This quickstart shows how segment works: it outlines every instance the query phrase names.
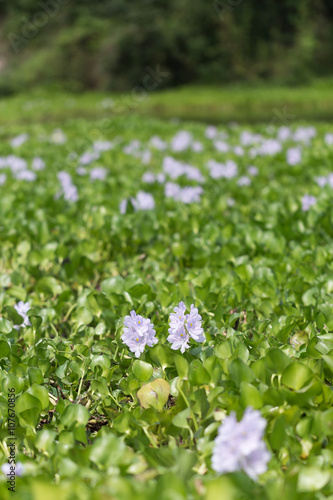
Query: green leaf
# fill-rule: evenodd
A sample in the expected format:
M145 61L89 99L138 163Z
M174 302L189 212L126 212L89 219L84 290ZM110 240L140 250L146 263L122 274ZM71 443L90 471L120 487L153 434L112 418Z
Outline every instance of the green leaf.
M288 365L283 372L281 382L289 388L294 390L298 390L302 388L313 376L313 372L305 365L297 361L295 361Z
M263 400L259 391L252 385L246 382L241 382L240 386L240 390L241 402L244 408L250 406L255 409L259 409L262 408L263 404Z
M244 363L241 359L237 358L230 362L229 366L229 370L230 376L238 387L243 382L251 382L255 379L255 375L251 368Z
M30 394L40 401L41 407L43 409L48 409L49 405L49 396L46 387L33 383L25 393Z
M145 385L137 392L137 397L141 406L144 408L152 407L158 410L162 410L168 399L170 391L170 387L167 381L161 379L157 379Z
M153 373L153 369L152 365L143 361L139 360L135 360L133 363L132 370L135 376L138 380L145 381L149 380Z
M83 406L79 404L74 404L70 403L65 409L61 416L61 423L66 427L71 427L74 422L80 425L85 426L89 419L89 411Z
M44 380L43 374L41 370L39 368L35 367L29 367L28 370L28 375L30 384L43 384Z
M197 360L194 360L190 363L189 368L188 375L188 379L191 385L196 386L209 384L210 380L210 376L206 369L202 365L201 361Z
M178 354L174 354L174 360L178 374L178 376L182 379L187 378L189 369L189 365L185 357Z
M173 425L180 428L188 428L189 426L187 419L190 418L191 412L190 408L186 408L186 409L181 411L174 416L172 420Z
M322 470L317 467L302 467L299 473L298 480L298 490L301 492L311 492L320 491L329 481L331 477L331 470Z
M8 320L4 318L0 318L0 332L5 333L3 334L8 334L12 331L13 327L12 323Z
M35 444L36 448L42 451L50 451L54 446L54 442L57 435L58 434L54 431L45 429L41 431L37 432Z
M267 368L274 373L278 374L282 374L285 369L291 361L283 352L281 349L275 348L271 348L273 349L268 350L265 357L266 363Z

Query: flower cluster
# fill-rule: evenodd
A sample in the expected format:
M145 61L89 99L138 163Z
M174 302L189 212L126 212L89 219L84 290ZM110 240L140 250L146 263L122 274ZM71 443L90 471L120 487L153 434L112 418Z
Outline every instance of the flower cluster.
M307 211L309 210L311 206L315 205L317 200L314 196L306 194L306 195L303 196L302 201L302 211Z
M171 349L176 350L180 349L183 354L185 350L190 347L189 343L190 337L199 342L203 342L205 339L202 326L202 317L199 315L198 310L192 303L191 307L190 314L185 314L186 310L186 305L182 302L180 302L178 307L173 308L175 312L170 314L169 333L170 334L167 339L171 344Z
M20 327L31 326L31 324L28 316L27 313L30 309L30 305L29 302L24 303L23 301L19 301L14 307L17 313L23 318L23 322L19 325L15 325L14 328L18 330Z
M2 464L1 469L4 475L9 476L13 471L12 469L14 468L14 474L19 477L23 475L24 473L24 465L20 462L19 461L15 463L17 464L11 464L7 462L7 463Z
M144 318L140 315L137 315L134 310L130 312L130 316L125 316L124 325L124 333L121 337L123 343L129 347L130 351L134 353L137 358L142 354L144 350L146 345L151 347L159 341L155 336L157 334L153 328L154 325L150 322L150 319Z
M263 439L266 422L259 412L249 407L245 412L242 420L238 422L234 413L225 418L218 430L218 434L215 440L215 444L212 457L212 468L219 474L244 470L254 481L261 474L267 470L267 465L270 459L270 454Z
M62 171L57 174L58 179L60 182L62 189L62 191L57 194L56 198L60 197L62 193L64 195L64 199L68 201L75 202L78 200L78 192L76 187L72 182L71 176L66 172Z

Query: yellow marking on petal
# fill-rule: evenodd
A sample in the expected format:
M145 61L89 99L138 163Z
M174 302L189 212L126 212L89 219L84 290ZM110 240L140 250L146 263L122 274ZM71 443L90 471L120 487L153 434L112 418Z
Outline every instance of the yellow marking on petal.
M183 334L181 334L181 337L183 337Z
M137 338L136 341L139 341L139 338Z

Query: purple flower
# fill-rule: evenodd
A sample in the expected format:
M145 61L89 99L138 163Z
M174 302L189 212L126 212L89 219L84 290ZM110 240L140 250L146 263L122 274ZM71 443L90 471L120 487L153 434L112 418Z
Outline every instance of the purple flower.
M176 350L180 349L182 353L190 347L189 343L190 337L199 342L204 342L205 338L203 333L202 322L202 317L198 314L198 310L192 303L191 307L190 314L185 314L186 310L185 304L181 301L178 306L174 308L175 312L170 314L170 320L169 324L170 328L168 329L169 335L167 339L171 344L171 349Z
M186 349L190 347L189 343L188 343L190 339L189 335L187 334L184 327L180 327L178 330L173 332L169 335L167 339L172 345L171 344L171 349L175 350L179 350L180 348L181 353L184 353Z
M81 166L79 166L78 168L77 166L76 173L81 176L85 176L87 173L87 169L85 167Z
M293 166L301 162L302 157L302 153L300 148L296 147L292 148L289 148L287 151L287 156L286 160L289 165Z
M63 194L64 195L64 199L68 201L75 202L78 200L78 192L76 187L72 182L71 177L67 172L63 171L62 171L57 174L57 176L61 184L62 189L62 193L61 192L56 195L56 198Z
M208 167L210 171L210 175L213 179L224 178L230 179L236 176L238 171L236 163L232 160L226 160L228 161L224 164L217 162L214 160L209 160L207 163L207 167Z
M15 173L15 178L19 180L20 181L25 181L32 182L36 180L36 176L35 172L31 172L31 170L19 170L19 171Z
M242 420L238 422L234 413L225 418L218 430L218 434L215 440L215 444L212 457L212 468L219 474L244 470L254 481L261 474L267 470L267 465L270 459L270 454L263 439L266 422L259 412L250 407L246 409Z
M333 133L328 133L326 134L324 139L326 144L329 145L333 145Z
M153 195L149 193L143 191L139 191L136 196L136 197L133 201L133 205L136 211L141 210L153 210L155 207L155 201Z
M128 201L130 201L135 211L144 210L151 210L155 208L155 201L153 196L149 193L143 191L139 191L135 198L124 199L120 203L119 208L121 215L126 213Z
M11 146L14 148L21 146L24 142L26 142L29 136L25 133L24 133L14 138L10 141Z
M181 189L180 189L177 200L184 202L182 203L188 204L198 202L200 202L201 198L200 197L203 192L203 190L201 186L197 186L193 187L192 186L188 186Z
M240 146L235 146L233 149L235 154L238 156L240 156L244 155L244 149Z
M222 153L225 153L229 151L229 146L226 142L218 140L220 141L214 141L214 146L216 150Z
M313 206L316 202L317 201L316 197L315 197L311 195L304 195L302 199L302 210L304 211L308 211L312 205Z
M90 179L93 180L105 180L107 174L107 170L105 168L101 167L94 167L90 172Z
M263 141L260 147L259 147L255 150L257 154L264 155L274 155L280 152L282 148L282 147L279 141L274 139L268 139Z
M130 313L130 316L125 316L124 322L124 332L121 338L124 344L125 344L129 347L130 351L134 353L137 358L142 354L144 350L146 345L151 347L159 341L155 336L157 334L153 328L154 325L150 322L150 319L144 318L140 315L137 315L133 309Z
M151 184L155 182L155 174L149 171L148 171L144 173L142 177L142 181L148 184Z
M202 143L198 141L194 141L192 144L192 151L195 152L199 152L203 151L203 147Z
M114 144L112 142L108 141L97 141L93 144L93 148L95 151L102 152L107 151L113 148L114 146Z
M79 164L82 165L88 165L92 163L94 161L100 158L100 153L97 151L93 151L95 152L87 152L82 155L79 159Z
M0 186L4 184L5 183L7 178L6 175L7 174L0 174Z
M316 129L313 127L299 127L295 132L293 138L294 142L301 142L309 144L312 138L316 136Z
M24 467L22 463L20 462L15 463L17 464L4 463L1 467L2 472L6 475L10 475L12 473L19 477L23 475L24 471ZM16 470L12 471L11 467L12 469L13 466L15 469Z
M185 150L188 149L192 142L192 135L190 132L186 131L179 131L173 138L171 142L171 149L176 152L180 152Z
M287 140L290 137L291 133L291 132L290 128L286 126L283 126L279 128L277 136L278 140L283 141Z
M158 150L165 150L167 146L166 142L164 142L161 138L157 136L153 136L150 141L150 145L154 148Z
M250 166L249 165L248 170L249 175L253 176L257 176L258 174L258 168L255 166Z
M181 191L181 187L177 184L172 182L167 182L165 185L165 196L168 198L172 198L177 200L180 192Z
M29 302L25 303L23 301L19 301L14 307L18 314L23 318L23 322L19 325L14 325L14 328L18 330L20 327L31 326L31 325L28 315L27 317L27 313L30 309L30 305Z
M45 162L39 157L34 157L32 163L32 169L36 171L43 170L45 167Z
M217 128L214 126L208 126L205 131L205 136L209 139L213 139L217 134Z
M249 186L251 183L251 179L249 177L245 176L242 176L238 179L237 184L237 185L241 187L244 186Z

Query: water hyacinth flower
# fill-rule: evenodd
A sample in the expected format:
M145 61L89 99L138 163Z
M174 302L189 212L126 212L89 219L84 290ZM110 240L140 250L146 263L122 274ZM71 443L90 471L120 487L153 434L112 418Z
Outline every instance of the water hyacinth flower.
M85 166L83 165L88 165L97 160L100 158L100 154L99 151L94 151L92 152L85 152L79 159L79 164Z
M212 457L212 467L216 472L220 474L242 470L254 480L256 480L260 474L266 472L268 463L270 459L270 454L263 439L264 433L266 426L266 420L261 416L260 412L250 407L246 409L242 420L238 422L234 412L229 416L225 418L218 430Z
M39 171L44 169L45 167L45 162L39 157L34 157L32 163L32 169L36 171Z
M153 136L150 141L150 145L154 148L158 150L165 150L167 146L166 142L161 139L161 138L157 136Z
M135 212L142 210L144 211L149 210L153 210L155 207L155 201L153 195L149 193L143 191L139 191L134 199L132 196L131 198L122 200L119 205L119 209L121 214L125 214L127 210L128 202L130 202Z
M110 141L97 141L93 143L93 148L95 151L102 152L107 151L113 148L114 146L114 144Z
M229 146L226 142L222 141L219 140L219 141L214 142L214 146L216 150L222 153L225 153L229 151Z
M29 137L28 134L24 133L16 137L11 140L10 143L13 148L19 147L20 146L27 141L28 137Z
M14 328L18 330L20 327L31 326L31 325L28 315L27 317L27 313L30 309L30 305L29 302L24 303L23 301L19 301L14 307L14 308L19 315L23 318L23 322L19 325L14 325Z
M202 143L198 141L195 141L193 142L191 147L193 152L202 152L203 150L203 145Z
M172 138L171 143L171 147L172 151L179 152L183 151L190 147L191 144L193 139L192 135L190 132L182 130L183 131L180 131Z
M36 173L29 170L21 170L15 173L15 178L19 180L23 180L25 181L32 182L36 180Z
M287 151L287 157L286 159L288 164L292 166L296 165L301 162L302 157L302 153L300 148L295 147L293 148L289 148Z
M316 197L315 197L311 195L304 195L302 199L302 211L308 211L312 205L313 206L316 202L317 201Z
M205 131L205 136L209 139L213 139L217 134L217 128L214 126L208 126Z
M15 463L17 464L12 464L6 463L2 464L1 469L4 475L9 475L14 472L15 476L17 476L19 477L23 475L24 471L24 467L22 463L20 462ZM15 471L12 471L12 467L16 468L15 469Z
M259 171L258 172L258 168L255 166L250 166L249 165L248 170L249 175L253 176L257 176Z
M144 173L142 177L142 180L144 183L151 184L155 182L155 174L152 172L148 171Z
M72 182L71 176L66 172L62 171L57 174L57 176L61 184L63 194L66 201L76 202L78 199L78 192L76 187ZM57 198L62 194L60 193L56 195L56 199Z
M326 144L329 145L333 145L333 133L328 133L326 134L324 139Z
M105 180L107 174L107 170L105 168L101 167L94 167L90 172L90 179L93 180Z
M309 144L310 143L312 138L316 136L316 129L313 127L299 127L295 132L293 138L294 142L301 142Z
M78 168L77 166L76 172L78 175L83 176L87 174L87 169L85 167L79 166Z
M0 186L4 184L5 183L7 178L6 174L0 174Z
M251 183L251 179L247 176L242 176L238 179L237 184L237 185L241 187L245 186L249 186Z
M280 152L282 149L280 142L274 139L268 139L263 141L261 145L256 149L257 154L264 155L274 155Z
M169 335L167 339L171 344L171 349L176 350L180 349L181 353L183 353L190 347L189 343L191 337L198 342L204 342L205 338L202 326L202 317L198 314L198 309L194 307L194 303L191 306L189 314L185 314L186 310L186 305L181 301L174 309L175 312L170 314L170 320L169 324L170 328L168 329Z
M134 353L137 358L142 354L144 350L146 345L151 347L156 344L159 340L155 337L156 333L154 329L154 324L152 324L148 318L144 318L140 315L137 315L133 309L129 315L125 316L124 323L124 332L121 338L124 344L125 344L129 347L130 351Z
M143 191L139 191L136 196L136 198L132 200L133 205L136 211L141 210L153 210L155 207L155 201L153 195L149 193Z

